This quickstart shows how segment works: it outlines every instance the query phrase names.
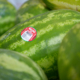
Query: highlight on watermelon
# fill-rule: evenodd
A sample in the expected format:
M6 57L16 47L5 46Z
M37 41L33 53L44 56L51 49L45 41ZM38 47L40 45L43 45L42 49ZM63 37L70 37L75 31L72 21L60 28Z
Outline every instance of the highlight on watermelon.
M80 15L80 0L0 0L0 80L80 80L80 68L79 64L80 60Z

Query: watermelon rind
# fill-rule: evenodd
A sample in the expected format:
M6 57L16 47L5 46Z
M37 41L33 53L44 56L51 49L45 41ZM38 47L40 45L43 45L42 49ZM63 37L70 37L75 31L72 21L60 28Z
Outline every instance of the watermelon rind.
M32 60L28 57L27 57L24 55L17 52L6 49L0 49L0 80L48 80L43 70Z
M58 61L58 68L60 80L80 80L80 23L77 24L67 33L62 42L59 50Z

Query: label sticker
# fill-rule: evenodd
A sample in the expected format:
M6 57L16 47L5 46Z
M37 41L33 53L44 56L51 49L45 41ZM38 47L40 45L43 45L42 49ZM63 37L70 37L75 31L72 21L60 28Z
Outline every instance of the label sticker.
M23 29L21 33L21 38L26 41L31 41L35 39L37 34L36 30L32 27L28 27L24 29Z

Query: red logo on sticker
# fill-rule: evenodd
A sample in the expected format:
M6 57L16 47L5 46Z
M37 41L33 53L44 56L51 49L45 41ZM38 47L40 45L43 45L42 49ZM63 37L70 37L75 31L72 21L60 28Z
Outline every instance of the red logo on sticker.
M31 41L35 39L37 34L36 30L35 29L31 27L26 27L28 28L23 29L21 33L21 36L23 40L27 41Z

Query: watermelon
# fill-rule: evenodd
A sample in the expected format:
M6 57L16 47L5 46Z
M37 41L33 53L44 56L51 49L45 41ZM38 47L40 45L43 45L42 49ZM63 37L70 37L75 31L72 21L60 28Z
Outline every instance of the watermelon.
M42 4L43 3L39 1L41 0L29 0L25 2L20 8L17 12L16 19L16 23L19 23L26 20L35 16L43 13L48 11L48 9Z
M0 49L0 80L47 80L47 78L44 72L34 61L27 57L22 54L21 54L17 52L5 49Z
M58 66L59 72L60 80L80 80L80 61L79 63L80 59L80 23L79 23L75 25L67 34L64 38L61 44L58 57Z
M49 11L43 14L37 16L31 19L29 19L19 24L18 24L13 28L9 30L3 35L1 36L0 41L0 48L3 48L12 50L17 51L23 54L24 54L29 57L37 63L45 72L45 73L47 76L49 80L57 80L59 79L58 74L58 68L57 63L58 51L63 38L68 31L76 24L79 22L80 22L80 13L76 11L72 10L52 10L54 11ZM25 28L29 28L27 27L31 27L35 29L37 33L37 35L34 40L30 41L26 41L22 39L21 34L22 30L23 32Z
M16 10L12 4L11 4L6 0L0 0L0 36L8 30L15 25L15 19L16 15L14 14L16 14Z
M43 0L43 1L46 5L48 8L53 9L70 9L80 11L80 0Z

